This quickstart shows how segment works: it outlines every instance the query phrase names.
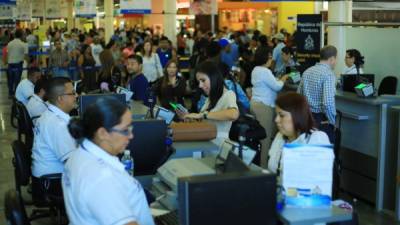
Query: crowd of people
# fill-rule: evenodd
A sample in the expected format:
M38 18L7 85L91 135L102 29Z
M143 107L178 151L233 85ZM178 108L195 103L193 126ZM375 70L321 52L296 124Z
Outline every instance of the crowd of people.
M131 124L131 115L127 107L115 101L105 99L92 105L77 119L71 120L70 113L75 107L78 94L97 92L115 92L119 86L133 91L132 99L148 105L154 97L162 107L176 111L176 121L195 120L203 119L217 126L217 136L213 143L220 145L229 135L232 123L245 113L252 113L267 133L267 137L261 143L261 165L275 172L279 172L282 147L286 143L334 144L336 75L332 72L336 64L337 52L335 46L325 46L320 53L321 61L304 72L297 89L293 91L282 91L291 73L298 70L291 36L284 30L270 38L258 32L235 32L221 31L216 34L196 30L193 34L183 33L178 34L176 48L170 39L153 33L150 29L142 30L137 28L116 30L110 40L104 40L104 30L100 29L84 32L78 30L48 29L47 36L54 45L50 48L46 66L33 54L39 50L38 43L30 30L1 31L0 42L3 46L3 61L8 67L8 80L9 94L25 105L34 123L35 134L32 152L32 189L40 190L39 178L45 174L63 173L62 185L67 213L72 224L153 224L143 190L138 182L127 174L116 156L122 153L133 136ZM363 58L357 50L349 50L346 54L347 71L362 73ZM28 60L28 76L20 83L23 61ZM182 57L189 57L188 73L181 72ZM185 111L171 107L171 103L179 103L190 110ZM80 90L73 83L78 80L83 81Z

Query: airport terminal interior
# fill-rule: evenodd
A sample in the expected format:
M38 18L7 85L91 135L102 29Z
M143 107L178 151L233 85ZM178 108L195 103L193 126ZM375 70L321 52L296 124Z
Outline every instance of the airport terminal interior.
M111 224L138 225L262 224L309 225L400 225L400 87L399 78L400 0L330 0L326 1L284 0L0 0L0 224L20 225Z

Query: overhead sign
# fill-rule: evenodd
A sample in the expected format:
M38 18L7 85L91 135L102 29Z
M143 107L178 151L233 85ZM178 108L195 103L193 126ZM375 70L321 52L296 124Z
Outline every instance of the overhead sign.
M75 0L74 4L75 10L75 15L78 17L88 17L86 18L92 17L96 17L96 0Z
M0 5L0 19L8 19L13 18L13 11L15 7L16 6L8 5Z
M0 4L15 5L16 5L17 0L0 0Z
M199 15L212 15L210 14L216 15L217 13L217 1L215 0L191 0L190 5L190 9L189 7L190 14Z
M321 32L322 14L301 14L297 16L297 32L295 38L297 49L297 61L302 65L301 71L303 71L309 67L314 65L315 63L319 61L320 57L321 41Z
M44 0L32 0L32 17L36 18L40 18L44 17L45 9L45 4Z
M45 5L45 9L46 18L48 19L52 19L61 18L61 7L60 0L46 0Z
M17 20L21 20L30 21L32 17L32 7L31 9L32 4L31 0L19 0L17 1L16 14L16 18Z
M151 14L151 6L152 0L120 0L120 13L123 14Z

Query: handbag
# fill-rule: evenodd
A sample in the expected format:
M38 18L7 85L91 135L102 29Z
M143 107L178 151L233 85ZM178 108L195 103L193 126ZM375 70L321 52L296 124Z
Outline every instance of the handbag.
M215 125L211 123L203 121L196 121L194 122L182 122L172 123L170 127L171 127L173 134L173 141L206 141L211 140L216 138L217 134L217 129Z

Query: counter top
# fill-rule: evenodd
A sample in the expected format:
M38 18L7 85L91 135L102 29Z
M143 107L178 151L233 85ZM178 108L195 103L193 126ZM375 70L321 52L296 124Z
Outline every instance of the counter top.
M383 95L375 97L369 97L365 98L359 97L354 93L348 92L338 91L340 90L336 91L336 99L341 99L348 100L360 103L372 105L392 104L400 104L400 96L396 95Z

